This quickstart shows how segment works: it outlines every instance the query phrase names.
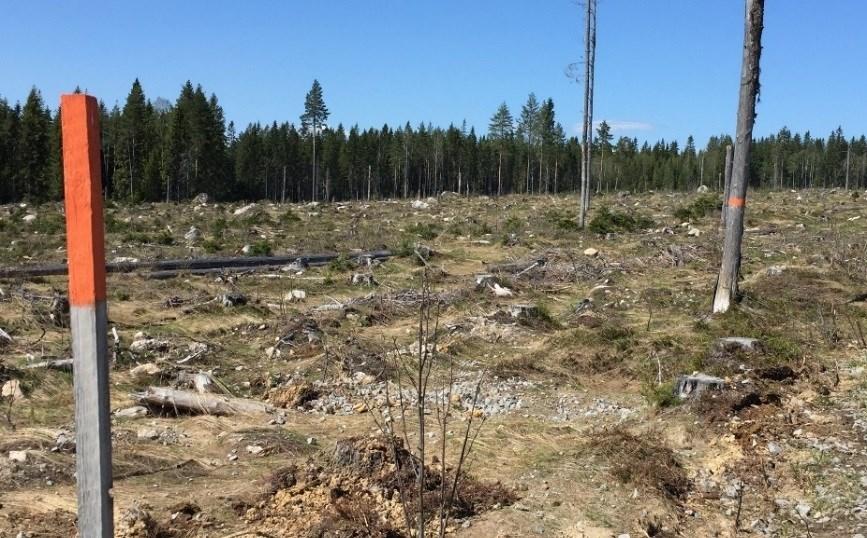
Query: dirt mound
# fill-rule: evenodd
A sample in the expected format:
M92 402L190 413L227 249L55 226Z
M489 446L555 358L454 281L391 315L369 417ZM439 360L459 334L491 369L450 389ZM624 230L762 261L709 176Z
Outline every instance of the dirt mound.
M392 442L384 437L355 437L338 441L333 451L327 455L323 464L309 463L304 466L293 466L280 470L270 478L265 496L256 506L249 508L244 516L251 528L276 536L331 537L370 537L397 538L407 536L405 508L412 514L418 513L419 499L414 484L419 461L403 447L400 441ZM452 510L454 518L464 518L516 501L515 494L500 484L486 484L462 475ZM426 479L422 501L428 518L433 518L440 503L443 476L441 469L426 465ZM447 471L445 479L451 484L451 478Z

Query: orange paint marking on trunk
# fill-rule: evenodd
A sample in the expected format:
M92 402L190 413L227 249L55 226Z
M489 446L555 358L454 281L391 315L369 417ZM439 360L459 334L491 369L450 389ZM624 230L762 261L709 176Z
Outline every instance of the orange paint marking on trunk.
M730 207L744 207L745 203L745 199L740 197L730 197L727 201L727 205Z
M67 243L69 274L70 304L76 306L92 305L105 299L105 264L101 166L100 151L101 147L98 103L94 97L81 94L70 94L61 96L62 135Z

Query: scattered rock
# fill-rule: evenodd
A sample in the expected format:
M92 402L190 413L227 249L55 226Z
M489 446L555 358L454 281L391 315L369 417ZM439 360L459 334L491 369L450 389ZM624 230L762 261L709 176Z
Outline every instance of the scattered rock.
M378 283L375 279L372 274L368 273L354 273L351 277L350 281L351 285L362 286L367 286L369 287L378 286Z
M1 328L0 329L0 348L1 348L7 345L12 344L13 340L11 336L5 331Z
M761 346L761 341L755 338L741 337L722 337L717 340L715 344L717 350L727 352L740 351L751 352L758 351Z
M583 252L584 255L590 257L595 257L598 255L599 251L594 248L590 247L586 249Z
M153 362L148 362L135 366L129 371L133 378L141 378L155 376L161 374L161 368Z
M410 206L414 209L428 209L430 206L430 204L424 201L420 200L414 200Z
M242 306L247 304L247 297L243 294L239 292L230 292L217 296L217 300L222 306L227 308L237 306Z
M252 203L237 209L233 212L233 216L242 216L247 213L249 212L256 207L256 203Z
M722 390L725 386L725 382L722 378L715 377L700 373L679 377L675 389L675 393L680 399L693 398L708 390Z
M29 224L36 220L37 216L34 214L28 214L22 217L22 221Z
M264 452L264 448L260 445L247 445L246 448L247 452L253 455L258 455L263 453Z
M23 399L24 395L21 389L19 380L15 379L10 379L5 382L0 390L0 396L1 396L12 401Z
M247 244L243 246L241 250L242 254L247 255L249 255L252 251L252 246L248 244Z
M185 240L189 243L195 243L202 239L202 233L199 229L194 226L192 226L184 235Z
M11 450L8 454L8 460L18 463L26 463L28 455L26 450Z
M209 203L210 199L209 195L206 193L198 193L192 200L193 203L201 205L201 204L205 204Z
M140 333L135 336L134 341L130 344L129 349L131 352L139 354L149 352L164 352L168 350L169 346L168 342L144 336Z
M288 302L302 302L306 300L307 296L306 291L299 289L294 289L284 295L284 300Z
M698 237L701 235L701 231L697 228L690 226L687 231L687 235L691 237Z
M701 194L709 192L709 190L708 186L701 184L703 185L699 185L699 186L696 190L697 193Z
M155 440L160 437L160 433L158 429L153 427L144 427L137 430L137 438L141 440Z
M491 288L495 296L500 297L511 297L513 294L512 290L506 287L500 286L500 284L494 283Z

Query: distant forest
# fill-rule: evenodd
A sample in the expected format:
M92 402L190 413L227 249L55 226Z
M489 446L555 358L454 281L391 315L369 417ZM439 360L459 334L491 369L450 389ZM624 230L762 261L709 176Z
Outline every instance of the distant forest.
M227 123L216 96L187 81L173 105L164 99L149 100L136 79L123 107L101 108L103 177L106 197L120 201L180 201L204 192L218 200L248 200L301 201L432 196L447 190L473 194L552 193L575 191L579 188L581 147L576 137L567 137L555 114L554 102L531 95L514 115L504 102L493 112L486 136L463 124L444 128L427 124L364 128L327 125L328 112L320 85L314 81L299 123L250 124L239 132L233 122ZM597 125L593 147L593 190L604 191L691 190L702 183L715 190L721 183L728 135L713 136L699 149L691 135L683 148L676 142L639 143L636 138L614 138L607 123ZM62 199L60 109L54 114L34 87L23 105L0 99L0 203ZM752 154L751 188L864 187L867 183L867 141L864 136L846 139L840 127L824 138L782 128L777 134L756 140Z

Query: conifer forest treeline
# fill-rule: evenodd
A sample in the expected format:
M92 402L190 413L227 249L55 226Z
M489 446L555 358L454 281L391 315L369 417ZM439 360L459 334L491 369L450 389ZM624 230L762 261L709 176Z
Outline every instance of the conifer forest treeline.
M494 109L485 135L464 123L444 127L421 123L369 128L329 124L323 88L314 80L298 122L253 123L240 130L226 119L216 96L187 81L173 104L164 99L149 100L136 79L122 107L101 108L103 177L106 197L119 201L182 201L204 192L218 200L308 201L431 196L448 190L465 194L556 193L577 191L580 179L581 147L576 137L567 135L562 125L575 119L557 117L552 99L539 99L533 94L513 111L505 102ZM701 183L715 190L721 185L726 145L733 143L728 135L713 136L700 148L691 135L682 148L676 141L642 142L630 137L615 138L608 123L596 124L593 148L592 189L596 192L696 189ZM51 111L38 89L33 88L22 105L0 98L0 203L56 200L62 198L62 178L60 120L61 110ZM840 127L824 137L791 132L785 127L773 135L755 140L751 160L751 188L865 187L867 183L867 142L864 135L847 138Z

